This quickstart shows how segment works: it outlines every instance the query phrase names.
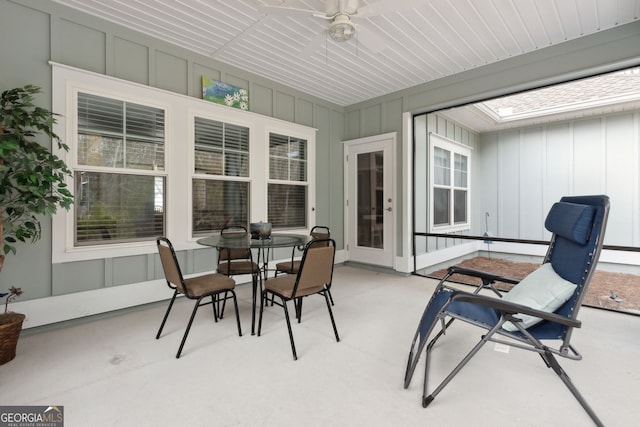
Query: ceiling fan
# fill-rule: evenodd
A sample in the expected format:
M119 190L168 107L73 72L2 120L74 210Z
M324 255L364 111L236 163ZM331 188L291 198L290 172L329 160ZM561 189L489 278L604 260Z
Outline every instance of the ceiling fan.
M360 0L325 0L325 12L284 6L276 6L262 5L258 9L266 14L281 15L293 17L297 16L317 18L330 21L326 29L326 33L331 40L341 43L350 41L358 33L358 40L374 53L381 51L384 47L384 40L366 27L363 23L356 23L358 20L380 15L386 12L399 11L418 6L420 4L424 4L424 0L373 0L362 6ZM313 43L305 50L309 51L317 43ZM323 40L317 37L314 41L317 42ZM324 37L325 33L319 34Z

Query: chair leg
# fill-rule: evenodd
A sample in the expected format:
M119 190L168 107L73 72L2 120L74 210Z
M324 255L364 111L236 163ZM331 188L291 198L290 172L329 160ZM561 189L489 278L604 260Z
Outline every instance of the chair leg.
M265 288L265 290L261 290L260 303L259 321L258 322L257 335L260 336L261 332L262 319L263 315L264 308L264 304L268 296L268 292ZM253 330L252 333L253 335Z
M252 274L252 316L251 335L255 335L255 319L257 299L258 289L258 278L256 274ZM260 293L262 299L262 286L260 283ZM262 309L262 300L261 302L261 311ZM261 278L260 281L261 284Z
M219 303L217 294L211 296L211 302L214 318L214 322L218 323L218 303Z
M218 309L219 314L219 318L222 319L224 314L224 311L226 306L226 302L228 294L226 293L229 291L225 291L224 297L222 303L222 307L219 311ZM219 299L219 294L215 297Z
M303 298L301 297L294 301L294 303L296 310L296 317L298 321L298 323L301 323L301 316L302 310Z
M501 327L502 322L498 322L486 335L482 336L482 338L448 375L434 390L431 394L427 396L426 371L425 374L425 381L423 393L422 405L425 409L444 388L462 369L471 359L489 340L493 336L497 329ZM428 366L424 367L428 369Z
M293 335L290 320L288 309L285 298L281 298L282 300L282 304L284 309L285 315L290 341L292 351L294 360L297 360L297 356ZM295 302L294 300L294 304L295 306Z
M234 290L230 290L229 292L231 292L234 304L234 305L236 316L238 331L239 336L242 336L241 326L240 322L238 306L237 301L236 294ZM227 295L227 291L225 291L225 301L227 297Z
M331 304L327 292L322 292L325 298L331 321L336 339L337 342L341 341L340 340L335 322L333 314L331 308Z
M179 358L183 349L185 343L191 327L197 311L200 305L201 305L201 301L202 297L200 298L199 298L194 306L191 316L183 337L180 346L176 355L176 358Z
M545 353L540 354L547 365L549 367L556 373L571 392L596 425L599 426L605 426L572 382L570 378L560 365L557 360L551 352L545 350Z
M164 316L159 329L156 336L156 339L160 339L159 338L164 327L170 311L171 311L174 302L178 293L177 290L175 290L166 312Z
M330 289L331 285L327 286L326 290L328 294L328 295L332 306L336 305L334 303L334 301L332 297L332 293L331 295Z

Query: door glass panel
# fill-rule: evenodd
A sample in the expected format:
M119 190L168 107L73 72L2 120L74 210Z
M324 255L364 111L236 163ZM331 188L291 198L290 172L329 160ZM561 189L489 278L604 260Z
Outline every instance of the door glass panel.
M358 154L357 159L357 245L367 247L379 249L383 249L384 244L383 237L384 224L383 197L383 151L364 153Z

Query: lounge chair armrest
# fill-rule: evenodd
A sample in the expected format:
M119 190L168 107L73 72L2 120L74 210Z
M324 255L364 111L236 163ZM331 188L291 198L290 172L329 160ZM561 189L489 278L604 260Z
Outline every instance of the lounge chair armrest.
M498 298L482 295L478 295L465 292L459 292L452 295L452 300L460 302L466 302L493 308L505 314L525 314L570 327L581 328L581 321L564 316L535 309L523 305L505 301Z
M448 269L449 274L459 274L473 277L477 277L487 281L491 283L497 281L512 284L518 284L519 280L515 279L494 274L480 270L472 269L457 266L453 266Z

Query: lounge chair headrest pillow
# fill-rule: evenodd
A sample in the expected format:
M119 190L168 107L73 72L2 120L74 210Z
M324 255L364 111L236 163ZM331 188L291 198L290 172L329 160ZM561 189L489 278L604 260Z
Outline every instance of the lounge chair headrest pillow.
M556 202L550 210L545 222L545 228L550 231L565 238L582 245L586 244L589 239L593 218L595 211L594 206L562 202Z

